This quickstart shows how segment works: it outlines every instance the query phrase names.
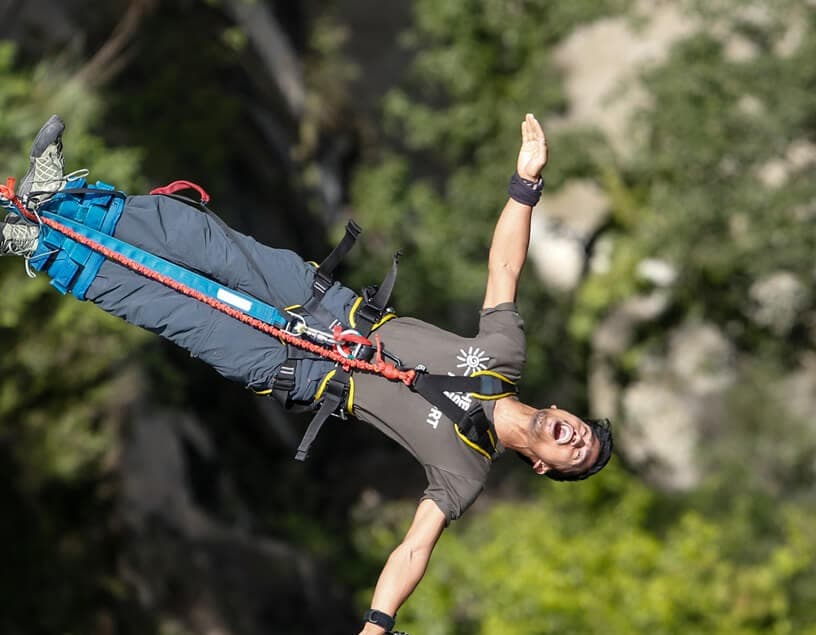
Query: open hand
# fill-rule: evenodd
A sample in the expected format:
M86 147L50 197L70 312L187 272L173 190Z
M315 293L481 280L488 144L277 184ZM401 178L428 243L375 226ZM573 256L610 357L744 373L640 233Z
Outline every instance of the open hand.
M534 115L528 113L521 125L522 143L518 156L517 169L519 176L526 180L537 181L548 160L548 150L545 136L542 127Z

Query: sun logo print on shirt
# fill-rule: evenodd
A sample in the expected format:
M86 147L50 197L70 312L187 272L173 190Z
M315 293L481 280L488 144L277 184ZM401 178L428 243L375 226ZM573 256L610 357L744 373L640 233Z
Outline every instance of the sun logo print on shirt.
M483 351L477 347L469 347L467 351L460 349L460 353L456 358L459 363L456 367L465 369L463 373L466 377L477 371L486 370L487 363L491 358Z
M470 376L477 371L486 370L487 364L491 358L487 353L478 347L471 347L466 350L460 349L459 353L455 359L459 362L455 368L462 368L464 376ZM444 394L463 410L468 411L473 404L473 396L467 393L457 393L445 391ZM443 414L436 406L432 406L426 418L426 423L436 430L441 419L442 421ZM455 376L454 373L449 371L448 376Z

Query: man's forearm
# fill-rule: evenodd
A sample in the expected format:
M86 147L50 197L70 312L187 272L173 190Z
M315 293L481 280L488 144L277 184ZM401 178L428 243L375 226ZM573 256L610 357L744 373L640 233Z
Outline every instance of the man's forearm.
M371 607L393 616L411 594L423 576L431 556L432 549L427 547L412 547L408 544L403 542L392 552L385 565L378 580L372 601ZM385 630L373 624L366 624L360 635L381 635Z
M382 571L375 590L371 608L393 616L412 592L423 576L434 548L446 525L446 516L437 504L428 498L420 502L412 523L403 541L391 554ZM373 624L366 624L359 635L381 635L385 629Z
M520 274L525 262L529 245L532 208L509 198L500 216L495 228L490 250L488 265L488 279L483 307L489 308L504 302L515 301L517 287Z
M506 270L516 274L520 273L526 260L530 239L532 207L518 202L509 198L496 224L490 250L488 266L491 271L499 272Z

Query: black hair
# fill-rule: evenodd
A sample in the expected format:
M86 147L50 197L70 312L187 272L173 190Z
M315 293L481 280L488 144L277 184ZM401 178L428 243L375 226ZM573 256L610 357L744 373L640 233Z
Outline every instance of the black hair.
M556 481L576 481L583 480L597 473L607 464L611 457L613 446L613 441L611 427L611 422L607 418L602 419L582 419L590 428L594 437L598 439L600 448L598 456L595 462L583 472L576 473L572 472L564 472L557 470L550 470L544 474L549 478ZM518 455L526 462L532 465L533 461L527 457L519 453Z

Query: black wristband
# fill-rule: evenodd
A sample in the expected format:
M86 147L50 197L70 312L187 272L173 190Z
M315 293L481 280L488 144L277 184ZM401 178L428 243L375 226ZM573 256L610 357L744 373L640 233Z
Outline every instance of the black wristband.
M531 181L524 179L515 171L509 183L508 192L510 198L524 205L534 207L539 201L544 185L543 179L539 177L538 181Z
M372 623L383 628L387 631L391 631L395 623L395 618L383 612L373 609L369 609L364 616L364 622Z

